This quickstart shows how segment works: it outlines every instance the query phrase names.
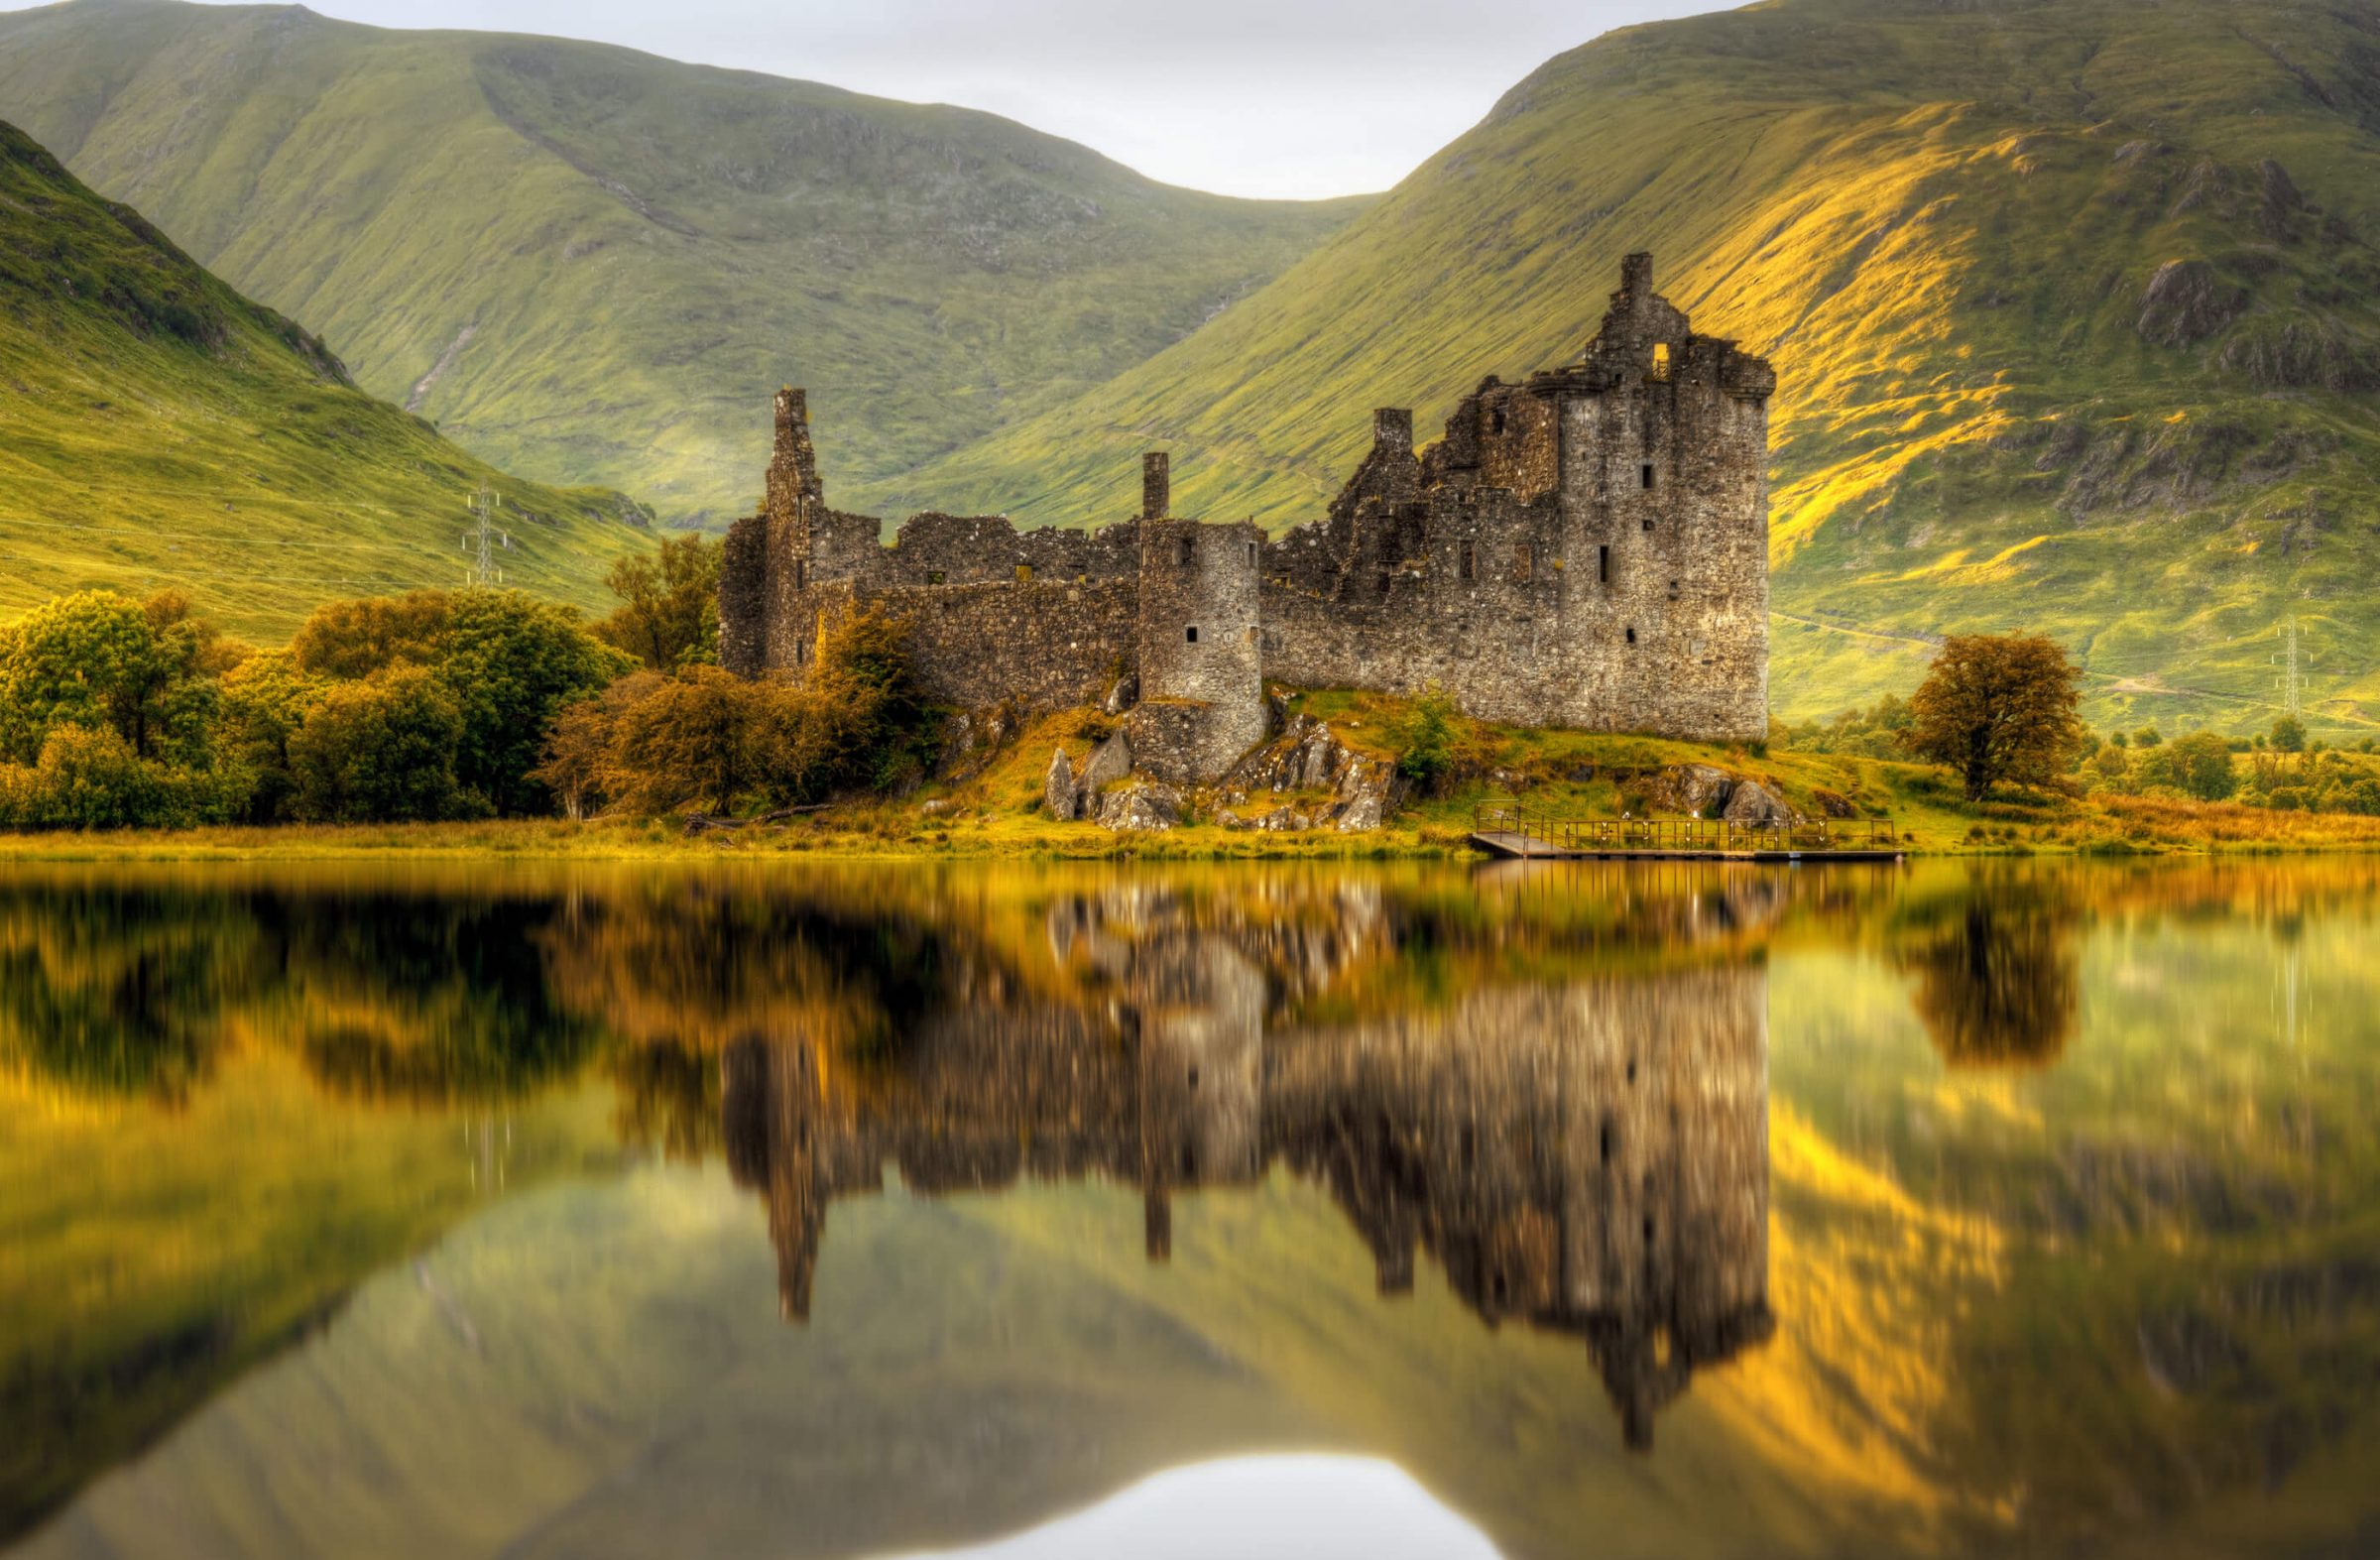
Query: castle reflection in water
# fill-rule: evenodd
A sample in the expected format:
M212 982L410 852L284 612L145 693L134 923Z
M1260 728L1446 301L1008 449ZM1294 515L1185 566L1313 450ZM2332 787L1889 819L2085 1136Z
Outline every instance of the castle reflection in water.
M1065 981L969 980L911 1019L883 1066L851 1077L831 1044L804 1032L752 1033L729 1042L721 1066L722 1129L732 1175L765 1198L785 1315L806 1322L831 1202L880 1190L892 1165L911 1191L931 1195L1005 1187L1020 1180L1101 1176L1142 1189L1148 1260L1170 1257L1175 1192L1251 1184L1276 1164L1327 1189L1371 1251L1382 1296L1410 1291L1422 1251L1479 1316L1577 1335L1592 1353L1632 1446L1649 1447L1655 1413L1684 1391L1694 1372L1769 1337L1766 975L1758 959L1472 985L1440 1002L1331 1003L1342 973L1377 959L1379 903L1350 895L1325 915L1215 917L1161 892L1128 890L1062 900L1046 912L1049 949ZM1715 900L1715 924L1745 908Z

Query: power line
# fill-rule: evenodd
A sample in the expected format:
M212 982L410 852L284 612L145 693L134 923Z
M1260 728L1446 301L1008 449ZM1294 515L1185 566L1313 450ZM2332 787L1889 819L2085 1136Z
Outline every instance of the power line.
M493 553L500 548L508 551L513 544L510 534L493 527L493 513L498 503L487 484L482 482L471 505L476 521L474 528L463 535L463 548L475 554L475 565L467 574L467 585L490 587L503 583L503 572L494 565Z

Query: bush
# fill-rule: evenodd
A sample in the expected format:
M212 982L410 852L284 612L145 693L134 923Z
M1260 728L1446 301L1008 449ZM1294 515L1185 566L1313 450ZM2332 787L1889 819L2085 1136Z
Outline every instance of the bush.
M315 822L427 821L466 815L472 811L456 779L455 756L462 728L461 714L437 678L421 666L394 664L365 680L334 684L309 710L289 743L297 816Z
M1444 788L1455 768L1458 711L1453 699L1434 683L1429 686L1395 734L1400 749L1396 763L1397 773L1425 795L1438 795Z

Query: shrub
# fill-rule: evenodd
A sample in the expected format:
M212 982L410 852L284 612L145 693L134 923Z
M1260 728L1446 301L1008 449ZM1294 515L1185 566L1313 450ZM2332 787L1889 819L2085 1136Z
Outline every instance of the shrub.
M335 684L309 710L289 743L297 815L312 822L425 821L465 815L471 810L456 780L455 755L463 723L454 702L434 674L417 665L394 664L366 679Z
M1457 707L1451 697L1434 683L1425 690L1395 734L1399 747L1396 772L1426 796L1441 793L1455 768Z

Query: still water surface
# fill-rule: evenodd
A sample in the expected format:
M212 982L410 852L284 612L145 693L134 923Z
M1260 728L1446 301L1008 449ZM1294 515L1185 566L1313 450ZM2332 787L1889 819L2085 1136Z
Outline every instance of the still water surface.
M2177 867L1324 869L874 868L775 871L443 867L20 869L0 886L0 1545L13 1555L1186 1555L2365 1554L2380 1541L2380 863Z

